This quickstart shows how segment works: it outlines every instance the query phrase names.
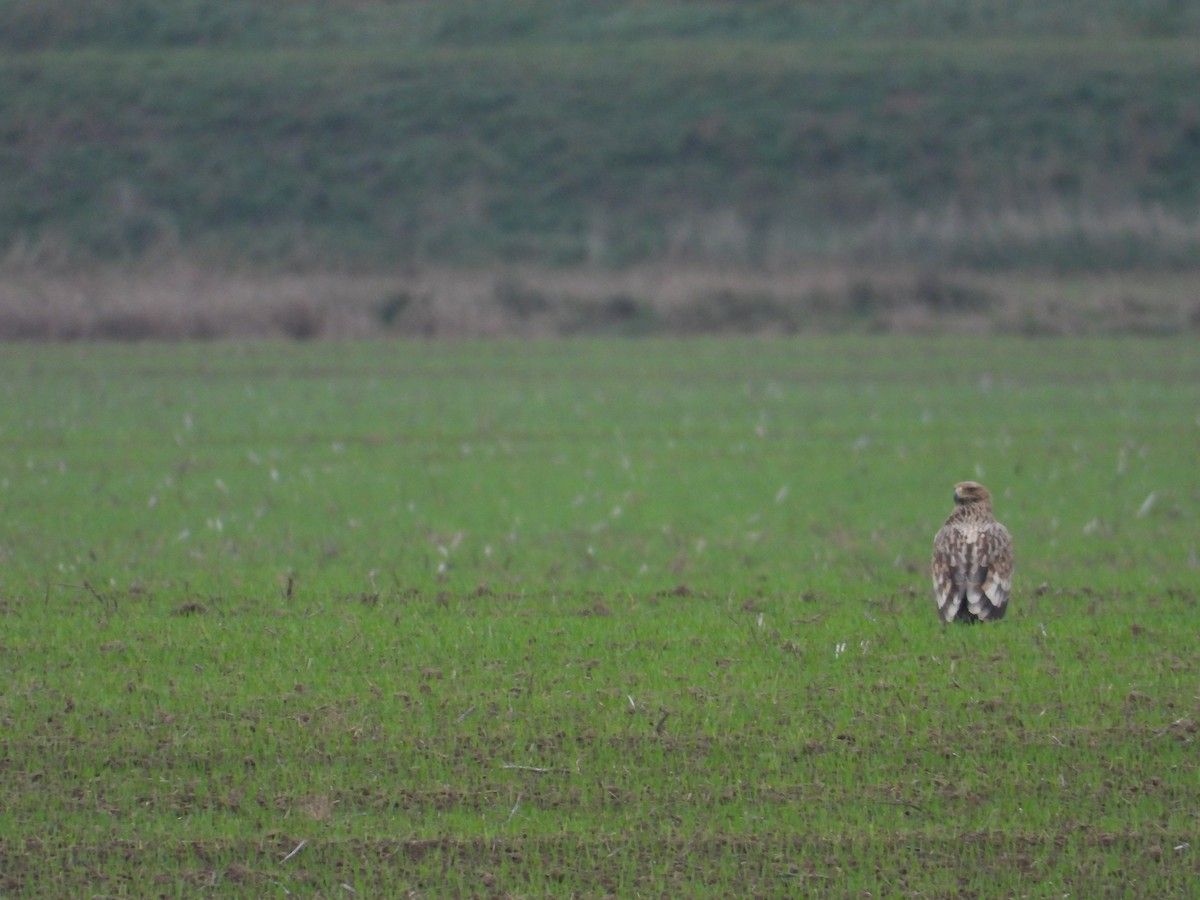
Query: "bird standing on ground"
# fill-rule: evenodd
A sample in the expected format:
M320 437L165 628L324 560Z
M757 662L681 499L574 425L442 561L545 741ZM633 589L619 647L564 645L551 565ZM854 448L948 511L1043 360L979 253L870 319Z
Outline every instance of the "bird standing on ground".
M1013 551L1011 536L1005 526L994 519L989 491L981 484L967 480L956 485L954 491L954 509L934 538L932 558L932 574L935 598L940 616L945 621L988 621L1001 619L1005 613L1012 585Z

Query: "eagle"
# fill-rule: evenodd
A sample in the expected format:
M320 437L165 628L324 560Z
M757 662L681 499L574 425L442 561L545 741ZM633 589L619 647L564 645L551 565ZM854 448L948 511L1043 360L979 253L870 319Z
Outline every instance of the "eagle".
M1012 540L1006 527L994 519L990 493L983 485L971 480L955 485L953 510L934 538L932 554L932 580L938 612L944 622L960 621L969 622L998 620L1004 616L1011 590L1014 564Z

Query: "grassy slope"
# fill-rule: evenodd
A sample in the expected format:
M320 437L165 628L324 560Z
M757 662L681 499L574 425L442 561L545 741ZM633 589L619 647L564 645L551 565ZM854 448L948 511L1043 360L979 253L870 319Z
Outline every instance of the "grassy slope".
M5 619L0 871L6 893L197 891L391 892L537 894L670 892L773 896L809 890L995 895L1040 889L1094 895L1135 880L1156 896L1184 895L1196 876L1194 630L1196 357L1186 342L841 341L488 344L182 348L11 348L4 356L0 609ZM998 511L1018 538L1019 582L1011 616L996 627L939 629L925 582L926 551L954 480L976 474L996 489Z
M45 239L108 257L134 256L165 245L273 260L324 262L338 259L483 261L498 258L601 263L674 255L748 262L852 255L994 265L1131 266L1195 264L1199 133L1193 96L1199 61L1187 18L1173 20L1176 30L1146 25L1164 12L1148 3L1127 14L1097 8L1090 28L1067 28L1069 6L993 24L904 7L883 23L869 4L846 16L765 4L741 15L694 3L583 5L563 15L544 3L337 7L237 5L223 27L163 21L137 29L97 23L88 42L48 12L38 40L9 38L20 49L0 62L0 112L9 124L0 161L0 245ZM965 218L924 232L913 216L950 209ZM188 7L197 22L217 11L200 2ZM17 36L20 13L0 8ZM1165 226L1148 211L1160 203L1168 212Z

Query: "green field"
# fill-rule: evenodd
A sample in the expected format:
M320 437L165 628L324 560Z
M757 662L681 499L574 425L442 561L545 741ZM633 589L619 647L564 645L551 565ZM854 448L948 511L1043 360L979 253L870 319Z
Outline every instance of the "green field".
M843 338L829 340L10 346L0 358L0 659L0 894L7 896L1189 896L1200 873L1197 596L1200 358L1192 341ZM942 628L927 584L928 547L961 478L984 480L1017 544L1018 574L1010 616L992 626Z

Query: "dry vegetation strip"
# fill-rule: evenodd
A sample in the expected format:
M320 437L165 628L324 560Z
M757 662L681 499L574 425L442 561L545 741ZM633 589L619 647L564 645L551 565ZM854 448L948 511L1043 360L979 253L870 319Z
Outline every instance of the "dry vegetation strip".
M315 273L286 275L223 273L180 261L169 266L62 273L21 265L0 270L0 340L206 340L226 338L505 337L584 335L815 334L854 331L903 334L1162 335L1200 330L1199 275L1189 272L1054 276L824 267L772 273L740 268L657 266L620 271L505 268L464 271L434 269L402 274Z

